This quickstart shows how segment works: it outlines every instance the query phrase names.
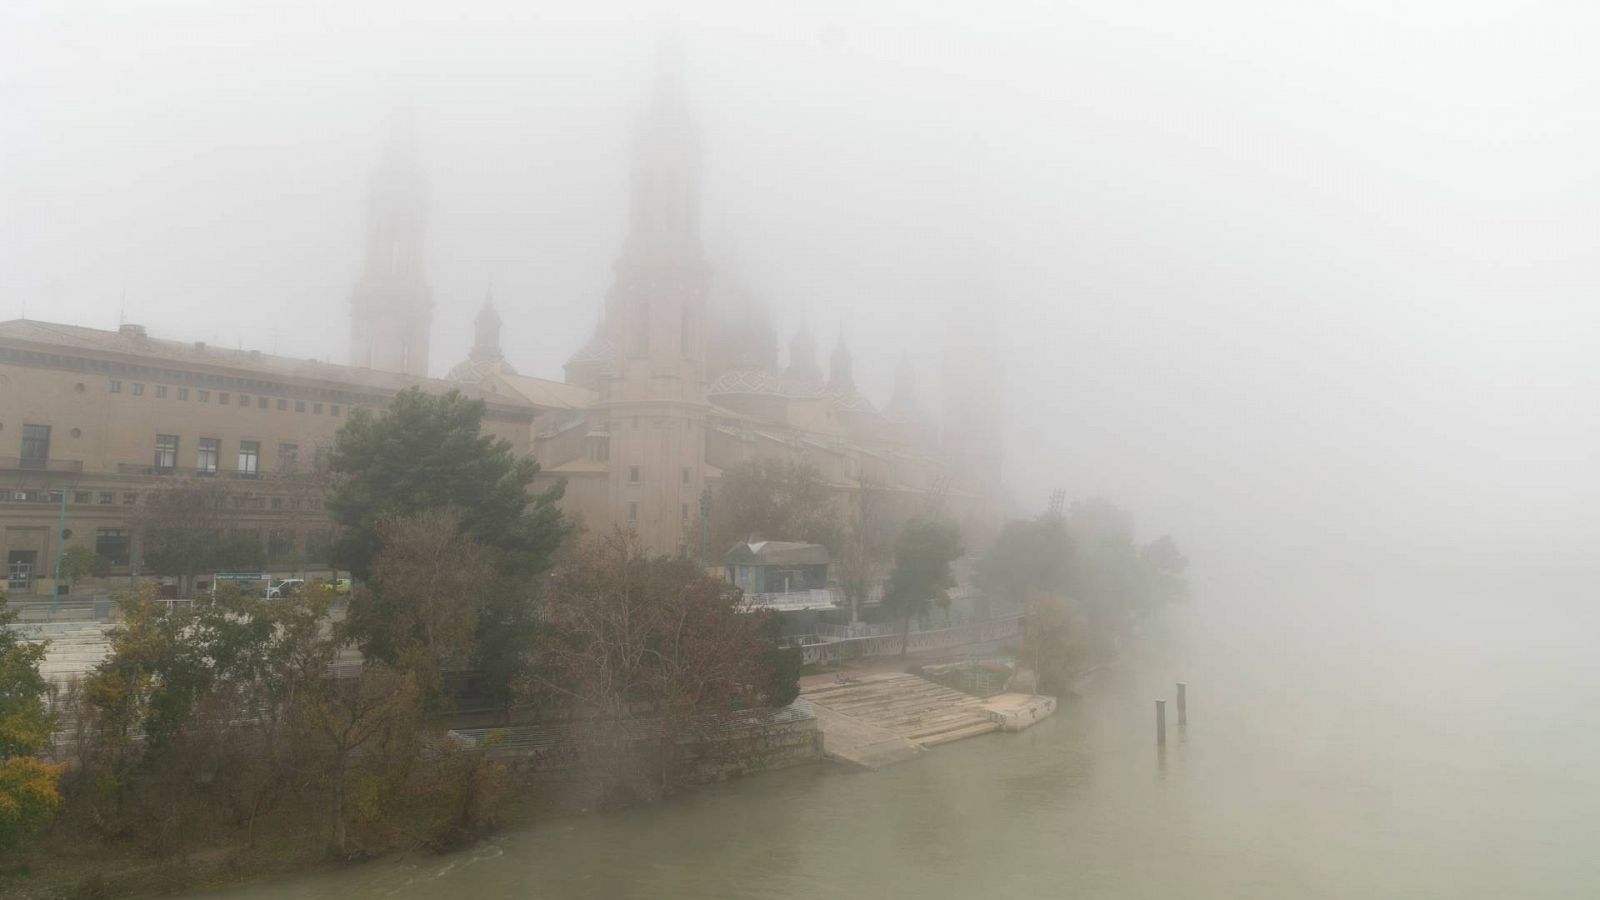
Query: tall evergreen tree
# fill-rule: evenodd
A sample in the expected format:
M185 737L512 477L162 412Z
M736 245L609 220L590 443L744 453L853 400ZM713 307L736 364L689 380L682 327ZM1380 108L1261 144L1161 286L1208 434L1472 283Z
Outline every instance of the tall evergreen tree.
M534 576L548 568L552 555L570 531L556 504L564 492L562 483L534 494L530 487L540 468L531 457L517 457L508 441L483 432L484 402L463 397L456 391L433 396L414 388L400 393L383 413L356 410L339 433L329 464L336 480L327 507L341 527L334 558L361 578L369 577L383 548L386 523L433 510L452 509L458 518L460 531L485 549L500 578L496 592L478 607L474 658L494 696L506 699L535 625ZM399 648L372 641L372 623L352 618L353 636L363 640L365 651L391 661Z

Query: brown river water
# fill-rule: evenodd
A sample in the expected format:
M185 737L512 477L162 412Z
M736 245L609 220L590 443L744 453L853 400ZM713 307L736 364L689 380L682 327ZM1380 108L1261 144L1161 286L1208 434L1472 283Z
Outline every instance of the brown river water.
M1600 650L1593 644L1600 619L1585 588L1546 589L1534 599L1470 584L1465 590L1371 583L1352 590L1285 591L1262 580L1257 587L1206 591L1137 641L1120 665L1092 680L1052 718L1024 734L990 735L951 744L888 770L857 773L819 764L715 785L658 807L602 816L553 820L449 857L410 857L220 892L231 900L415 900L423 898L756 898L779 900L838 898L1538 898L1600 897ZM1177 680L1189 682L1189 725L1171 723L1165 751L1154 746L1153 698L1172 697Z

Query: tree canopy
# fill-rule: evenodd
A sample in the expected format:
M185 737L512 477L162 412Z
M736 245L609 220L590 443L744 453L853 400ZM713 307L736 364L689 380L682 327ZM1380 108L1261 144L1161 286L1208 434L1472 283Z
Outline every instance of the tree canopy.
M369 585L370 595L354 605L350 633L369 655L395 664L406 647L394 642L395 624L382 621L385 612L403 608L419 612L417 586L406 581L424 577L436 587L447 587L459 573L420 574L427 565L456 553L454 564L472 562L474 579L492 570L494 584L478 583L469 599L476 619L471 655L492 698L508 701L536 626L534 575L545 570L570 529L558 509L562 484L533 495L529 489L540 468L531 457L517 457L508 441L482 432L485 404L454 392L437 396L410 389L399 394L382 414L356 410L339 433L330 462L336 481L327 505L341 528L335 558L361 578L372 578L389 540L403 533L416 537L403 552L389 554L389 575ZM398 530L396 523L447 510L467 543L432 545L412 530ZM403 627L423 628L438 617L421 611Z
M138 515L138 525L143 533L143 567L153 574L177 577L186 581L205 573L258 569L265 561L259 534L255 531L237 529L228 505L230 495L226 487L212 478L177 479L146 495Z
M339 433L329 463L337 481L326 506L342 530L334 550L337 562L366 579L382 546L382 523L387 519L411 516L426 510L450 507L460 512L460 529L499 553L498 563L504 572L531 575L544 569L569 529L556 506L564 490L560 483L536 495L529 492L540 466L530 457L518 457L509 442L482 431L485 403L463 397L456 391L434 396L413 387L397 395L385 411L354 410Z
M883 602L886 608L903 621L907 630L912 617L925 615L932 605L948 606L948 590L956 583L950 566L962 553L959 527L952 524L921 517L906 523L896 541L894 567L890 575Z
M812 542L838 549L840 530L832 491L816 468L804 463L778 459L746 460L726 469L712 503L711 528L715 552L719 555L735 543L755 536L762 539Z
M4 592L0 590L0 848L4 848L23 835L38 829L54 814L61 801L56 785L62 767L46 764L36 756L49 747L54 721L45 706L46 684L38 669L46 651L46 644L25 642L12 626L16 615L7 607Z

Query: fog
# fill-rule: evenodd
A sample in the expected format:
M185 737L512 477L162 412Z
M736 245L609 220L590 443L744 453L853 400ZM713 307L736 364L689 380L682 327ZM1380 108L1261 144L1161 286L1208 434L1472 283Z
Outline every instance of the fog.
M413 108L431 201L428 273L435 299L433 375L466 356L473 313L490 289L504 318L506 355L523 372L552 378L595 323L625 228L628 142L664 28L680 35L704 145L706 250L719 278L736 279L770 306L784 342L804 315L827 350L842 325L864 390L881 403L900 354L909 354L932 405L953 316L991 319L1006 381L1005 482L1022 512L1042 509L1051 489L1110 496L1135 512L1145 533L1174 532L1202 573L1226 566L1311 559L1346 571L1408 560L1543 575L1584 570L1600 520L1597 390L1600 67L1592 52L1600 15L1580 3L964 3L673 4L56 2L12 0L0 17L0 313L111 328L123 318L161 335L343 361L363 238L363 197L392 108Z

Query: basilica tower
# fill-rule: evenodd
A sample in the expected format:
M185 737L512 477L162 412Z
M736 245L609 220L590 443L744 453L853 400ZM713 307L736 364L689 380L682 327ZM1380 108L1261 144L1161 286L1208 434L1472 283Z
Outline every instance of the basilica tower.
M392 123L388 145L370 183L367 212L367 236L363 272L351 296L351 334L350 365L419 376L427 376L432 302L424 271L425 188L419 168L409 115L398 114Z
M636 530L649 551L666 554L694 545L705 473L705 310L709 273L703 254L699 229L700 136L688 110L681 50L674 40L660 46L654 92L637 128L632 153L629 227L594 347L604 348L610 358L599 383L609 419L609 491L612 519Z

